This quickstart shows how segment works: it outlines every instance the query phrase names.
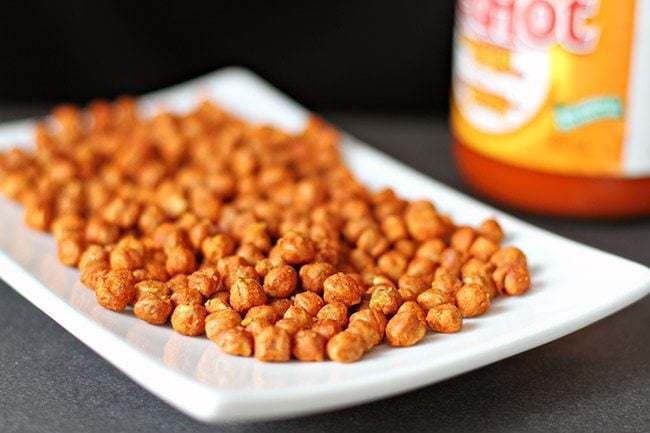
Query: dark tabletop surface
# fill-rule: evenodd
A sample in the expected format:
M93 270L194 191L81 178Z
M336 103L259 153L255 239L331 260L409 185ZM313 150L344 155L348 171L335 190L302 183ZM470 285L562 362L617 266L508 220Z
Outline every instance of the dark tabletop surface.
M249 424L205 425L188 418L144 390L0 281L0 433L19 432L234 432L435 432L650 432L650 296L614 315L559 340L464 375L399 396L339 411L287 420ZM444 121L424 114L382 114L331 112L324 115L338 126L434 178L466 192L455 171L448 152L449 138ZM518 215L528 221L562 235L645 264L650 264L650 219L612 223L575 221ZM0 121L38 113L33 107L0 106Z

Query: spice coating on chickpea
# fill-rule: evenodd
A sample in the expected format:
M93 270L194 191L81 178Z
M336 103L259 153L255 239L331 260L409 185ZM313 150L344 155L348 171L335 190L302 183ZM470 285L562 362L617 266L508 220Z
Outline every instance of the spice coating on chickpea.
M254 337L254 350L255 358L261 361L270 362L278 362L289 361L291 354L290 348L291 344L291 338L285 330L275 326L269 326L264 329Z
M205 333L208 338L214 341L219 333L224 330L239 326L242 320L240 314L231 309L226 309L213 312L209 314L205 317Z
M204 306L194 304L190 305L186 304L176 306L171 317L171 323L174 330L184 335L191 336L195 336L202 335L205 331L205 319L207 313Z
M406 311L397 314L389 320L386 326L386 337L389 344L393 346L404 347L413 345L420 341L426 335L426 327L425 323L418 314L412 311Z
M458 308L453 304L448 303L435 306L429 310L426 317L426 321L432 331L440 333L454 333L460 331L462 327L463 316Z
M487 291L477 284L473 283L464 285L456 292L456 304L464 317L472 317L484 314L489 308L491 304L489 295Z
M134 315L140 319L152 324L161 325L166 323L172 311L173 306L171 300L166 296L162 296L151 293L146 293L138 297L138 299L135 303L133 309Z
M356 334L347 331L343 331L333 336L328 342L326 346L327 354L331 360L342 363L348 363L357 361L363 356L365 344L362 338Z
M301 361L323 361L325 358L325 349L326 339L320 334L313 330L300 330L294 335L292 353L295 358Z
M252 278L238 278L233 284L230 290L230 303L233 309L241 313L245 313L251 308L260 305L264 305L267 299L266 295L259 282Z
M347 306L355 305L361 303L361 289L357 281L348 274L340 272L326 278L323 285L324 287L324 295L323 297L326 303L339 302Z
M301 284L304 289L319 294L323 293L324 282L326 278L334 274L336 271L335 267L329 263L321 262L317 262L304 265L301 267L299 272Z
M112 270L107 272L104 276L100 278L97 286L95 292L98 303L104 307L116 311L121 311L135 298L136 292L134 279L131 272L127 270Z
M397 289L393 286L385 285L375 286L370 299L369 307L380 311L386 315L394 314L398 309L402 302L402 299Z
M215 337L211 338L223 352L230 355L248 357L252 356L254 343L253 336L241 327L233 327L219 332Z
M266 294L272 297L281 298L290 296L295 290L297 282L297 274L293 267L286 265L281 265L281 266L271 269L264 278L264 283L263 288Z

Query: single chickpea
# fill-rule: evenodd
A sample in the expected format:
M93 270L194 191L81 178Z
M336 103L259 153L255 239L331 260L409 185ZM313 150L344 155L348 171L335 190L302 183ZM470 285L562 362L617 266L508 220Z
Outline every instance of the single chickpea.
M430 286L424 278L417 276L412 276L405 273L398 281L399 293L401 297L404 301L413 301L417 299L417 296L427 290Z
M212 222L207 220L204 220L195 224L188 230L187 235L190 242L191 247L195 250L201 250L202 245L204 241L208 238L213 235L216 230L215 226Z
M232 309L230 305L225 301L219 297L212 297L205 302L204 305L208 313L212 313L218 311ZM226 292L220 292L223 293L228 293Z
M389 320L386 326L386 336L388 343L392 346L402 347L411 346L420 341L426 335L426 326L424 320L421 319L417 313L410 311L406 311L397 314Z
M133 309L134 315L140 319L151 324L160 325L165 324L172 312L172 303L168 296L161 296L151 293L146 293L138 297L138 299L135 303Z
M394 314L398 309L402 302L402 299L398 291L394 286L383 285L381 286L376 286L372 292L369 307L380 311L386 315Z
M82 271L90 264L98 261L107 262L109 255L105 248L99 245L89 245L82 253L78 262L78 268Z
M467 226L463 226L456 229L452 235L450 239L450 246L456 250L462 253L468 252L477 236L475 230L471 227Z
M442 333L454 333L460 331L462 327L463 316L457 306L451 303L445 304L438 305L429 310L426 317L426 321L431 329L432 331Z
M284 330L291 336L295 335L298 331L302 329L300 325L296 320L288 318L282 318L275 323L275 326Z
M377 262L378 267L388 276L395 281L396 281L405 273L408 266L408 258L398 251L392 250L380 256Z
M527 266L527 260L525 254L519 249L515 247L503 247L496 251L490 258L490 262L496 266L499 267L506 265L513 265L516 263L520 263Z
M108 309L115 311L121 311L134 300L136 294L133 276L131 272L127 270L109 270L103 277L99 279L95 292L98 303Z
M350 323L357 320L362 320L368 322L372 326L378 331L380 335L384 335L387 322L385 315L381 311L369 308L368 309L360 310L351 315L349 319Z
M102 245L107 245L115 243L118 239L119 235L119 230L117 226L108 223L98 218L91 218L86 226L85 235L86 242Z
M334 361L344 363L348 363L357 361L363 356L365 344L362 338L356 334L348 331L343 331L333 336L328 342L326 346L327 353L329 358Z
M241 322L241 316L235 311L231 309L225 309L210 313L205 318L205 333L208 339L214 341L220 332L239 326Z
M311 292L302 292L294 296L294 305L301 308L307 312L311 316L315 316L318 312L324 305L324 301L320 296L315 293Z
M425 320L426 316L426 312L417 302L413 301L405 301L400 307L397 312L397 314L404 312L411 312L416 314L421 320Z
M479 236L472 244L469 250L470 255L483 261L488 261L490 258L499 248L497 244L485 237Z
M461 268L461 275L463 278L475 275L484 275L493 272L495 268L493 264L486 262L472 256Z
M293 305L288 308L283 317L283 318L288 319L293 319L298 323L301 328L307 328L311 326L313 322L313 318L307 311L300 307Z
M408 238L408 231L405 223L403 219L398 215L390 215L381 220L381 228L383 232L386 237L390 242L394 243L399 240Z
M186 304L176 305L171 317L171 323L174 330L184 335L193 336L197 336L203 334L205 331L205 319L207 313L204 306L195 304L190 305Z
M458 276L460 272L460 269L463 263L462 255L456 250L452 248L446 248L440 255L440 261L441 267L446 269L449 273L453 275Z
M223 234L217 234L217 235L204 239L201 245L201 250L205 259L211 263L216 263L220 260L234 253L236 246L235 241L227 235Z
M429 285L433 279L435 272L438 267L437 263L429 259L422 257L417 257L412 259L407 268L406 274L412 276L422 277L429 280Z
M243 231L241 239L241 243L254 245L258 249L263 252L268 252L271 248L271 239L268 233L268 225L264 222L254 222L246 226Z
M491 277L484 273L485 274L476 274L468 276L463 278L463 284L477 284L483 288L488 294L491 300L495 298L499 293L495 283Z
M280 257L272 259L270 258L264 258L258 261L255 265L255 270L261 277L265 277L271 269L284 265L286 264Z
M357 248L350 251L348 257L349 262L353 266L355 270L361 271L370 267L374 266L375 263L373 257L366 252L361 249Z
M326 278L323 284L324 288L324 299L326 303L340 302L347 306L355 305L361 303L361 288L356 280L348 274L340 272Z
M264 283L263 288L266 294L272 297L281 298L290 296L295 290L297 283L298 276L294 268L288 265L284 265L271 269L264 278Z
M320 262L316 262L314 263L306 264L301 267L299 273L301 285L304 289L314 293L323 294L324 282L326 278L336 273L336 269L330 263Z
M89 263L81 270L80 279L81 283L87 287L91 289L96 291L99 286L100 281L104 278L110 269L109 263L106 261L94 261Z
M230 290L230 303L233 309L241 313L245 313L252 307L265 304L267 299L266 295L262 287L258 281L252 278L237 278L234 282Z
M357 335L362 338L364 351L368 351L373 347L380 343L383 338L383 335L379 333L379 331L368 322L361 320L355 320L350 322L346 331Z
M445 268L439 268L445 272L438 273L431 285L431 289L436 289L451 296L451 297L455 297L455 294L462 285L461 281L456 277L447 272Z
M280 238L277 242L277 246L280 252L281 257L287 264L299 264L311 262L313 260L316 253L316 247L313 241L299 233L292 231L290 231Z
M415 255L417 247L417 244L413 241L409 239L402 239L395 242L394 246L394 250L404 255L408 259L412 259Z
M268 320L264 318L257 318L252 320L245 326L245 330L254 336L258 335L261 331L268 327L275 325Z
M498 222L494 219L488 219L483 221L478 228L478 232L483 236L498 245L502 242L504 237L504 233L501 227Z
M445 243L440 239L431 239L421 243L416 252L416 257L423 257L438 263L440 260L440 256L442 252L446 247Z
M412 238L418 241L424 241L436 238L442 238L448 233L448 228L445 223L440 217L434 209L430 208L418 209L414 209L412 203L404 214L405 223Z
M490 308L490 297L486 290L484 290L479 284L465 284L456 292L456 304L464 317L472 317L484 314Z
M138 227L143 233L150 234L154 232L157 227L166 222L167 218L165 214L157 206L153 205L149 205L142 211L140 215L137 223Z
M293 338L293 346L292 353L295 358L301 361L323 361L325 357L325 348L326 340L322 335L313 330L304 329L297 332Z
M383 237L383 236L379 230L375 228L366 228L359 236L356 242L358 248L366 252L373 257L377 257L387 251L390 245L387 239Z
M53 212L51 206L47 203L35 203L26 205L25 210L25 216L24 218L26 225L36 230L44 231L48 230L53 218Z
M81 238L73 236L60 238L57 243L57 256L61 263L67 266L75 266L78 264L83 252L84 245Z
M431 288L420 294L417 298L417 302L420 306L426 310L430 309L437 305L453 302L453 298L448 292L444 292L437 289Z
M84 232L85 224L85 220L77 214L68 214L66 215L58 216L52 223L50 228L54 237L58 240L69 237L78 237Z
M235 327L221 331L215 338L211 338L223 352L230 355L248 357L252 356L254 344L253 336L241 327Z
M508 295L521 295L527 292L531 285L530 276L528 270L525 265L520 263L508 267L504 275L502 286L502 292Z
M138 282L136 285L135 283L136 295L137 299L146 294L153 295L160 298L167 297L171 295L171 291L166 284L160 281L146 280Z
M289 360L291 353L290 349L291 343L291 339L288 333L284 329L273 326L269 326L254 337L254 351L256 359L266 362L281 362Z
M264 255L258 248L251 244L247 243L242 243L237 250L236 254L244 259L249 265L254 266L258 263L257 262L264 259Z
M338 333L342 330L341 326L335 320L329 319L319 319L312 325L311 329L323 336L327 341L333 336Z
M294 303L289 299L283 298L279 298L271 301L269 305L275 310L277 317L283 317L285 313Z
M188 280L188 276L184 274L177 274L168 280L166 284L173 293L181 289L189 288Z
M277 322L278 316L275 310L272 306L266 305L259 305L261 306L256 306L249 309L241 323L242 326L247 326L251 322L256 319L263 319L271 323Z
M210 297L221 288L221 278L216 269L201 269L188 276L188 285L189 287L198 291L205 297Z
M193 252L189 248L182 246L175 246L167 254L167 259L165 264L167 272L171 275L184 274L191 274L196 268L196 258Z
M187 287L183 287L173 292L173 293L170 297L174 305L180 305L184 304L189 305L196 305L203 304L203 298L200 292L193 288Z
M328 303L321 308L318 312L316 316L317 320L322 320L329 319L334 320L338 324L340 328L346 327L348 322L348 309L347 305L341 302L335 302L337 301Z
M140 250L124 246L116 246L110 253L110 264L112 269L120 269L135 270L143 267L145 263L145 258Z

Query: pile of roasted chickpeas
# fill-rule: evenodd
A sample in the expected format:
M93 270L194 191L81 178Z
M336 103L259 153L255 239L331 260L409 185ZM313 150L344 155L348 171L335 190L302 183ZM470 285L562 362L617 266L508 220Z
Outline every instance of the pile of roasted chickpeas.
M188 336L206 335L228 355L253 356L262 361L323 361L354 362L384 340L391 346L411 346L422 340L428 329L436 333L460 332L464 318L483 315L499 295L521 295L531 287L526 257L518 248L501 245L504 235L498 223L490 218L477 227L459 226L428 201L406 201L389 189L372 192L359 183L342 161L338 149L339 133L315 117L297 136L272 127L248 124L207 101L188 114L178 115L166 112L145 118L139 115L134 99L121 98L112 103L97 101L83 111L68 105L56 108L50 117L35 128L36 152L14 149L0 155L0 186L3 194L25 206L25 222L34 229L50 231L56 239L60 262L79 268L81 282L94 291L99 305L114 311L129 309L140 319L155 325L170 324L175 331Z

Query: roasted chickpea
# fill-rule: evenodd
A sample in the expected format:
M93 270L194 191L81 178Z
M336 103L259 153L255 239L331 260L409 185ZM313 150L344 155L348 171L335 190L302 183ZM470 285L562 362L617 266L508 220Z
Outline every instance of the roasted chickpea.
M188 286L191 288L196 290L206 297L210 297L221 288L221 279L216 269L209 268L211 269L202 269L193 273L188 276Z
M416 312L410 311L406 311L397 314L389 320L386 326L386 337L389 344L393 346L404 347L413 345L420 341L426 335L426 327L425 323Z
M83 252L80 257L78 264L79 269L83 271L88 265L94 262L100 261L104 262L108 262L109 254L103 246L95 245L89 245Z
M339 272L326 278L323 284L324 288L324 299L326 303L339 302L347 306L355 305L361 303L361 288L355 278L347 274Z
M479 236L471 245L469 252L472 256L480 260L484 261L488 261L490 258L499 248L497 244L485 237Z
M416 252L416 257L421 257L426 258L435 262L439 262L441 253L446 247L445 243L440 239L431 239L422 243L419 247Z
M389 241L394 243L395 242L402 239L406 239L408 236L408 231L405 223L403 219L398 215L389 215L381 221L381 228L384 234Z
M520 295L528 291L531 285L529 272L525 266L520 263L508 267L504 274L501 292L510 295Z
M84 245L82 240L78 237L71 236L62 238L57 243L57 255L59 260L66 266L76 266L79 262L83 252Z
M323 336L327 341L333 336L341 331L341 326L335 320L329 319L319 319L313 324L311 329Z
M210 340L214 341L220 332L239 326L242 320L240 314L231 309L222 309L208 314L205 318L205 331L206 335Z
M322 335L313 330L304 329L297 332L293 338L293 348L292 353L295 358L301 361L322 361L325 357L325 348L326 340Z
M171 275L184 274L191 274L196 268L196 258L193 253L189 248L182 246L175 246L167 252L167 259L165 264L167 272Z
M382 272L383 272L392 279L396 281L405 273L408 265L408 258L398 251L392 250L379 257L377 263Z
M417 298L417 303L421 306L426 310L430 309L437 305L453 302L453 297L447 292L442 291L434 288L431 288L420 294Z
M348 363L357 361L363 356L365 344L362 338L356 334L348 331L343 331L333 336L328 342L326 346L327 353L329 358L334 361L344 363Z
M206 260L211 263L216 263L221 259L229 256L234 253L236 246L235 241L230 237L224 234L218 234L214 236L204 239L201 245L201 250Z
M402 299L398 291L394 286L384 285L380 286L375 286L370 299L369 307L380 311L386 315L394 314L398 309L402 302Z
M477 284L464 284L456 293L456 304L464 317L472 317L484 314L490 308L490 297L487 291Z
M293 267L286 265L281 265L281 266L271 269L264 278L264 284L263 288L267 295L277 298L289 297L295 290L297 283L297 274Z
M358 248L366 252L373 257L377 257L387 251L390 245L387 239L383 237L383 236L379 230L375 228L366 228L359 236L356 242Z
M405 301L414 301L418 296L429 288L429 284L427 284L427 280L421 277L417 276L412 276L407 274L400 277L398 281L399 293L400 297Z
M281 257L287 264L298 264L307 263L313 260L316 253L316 247L313 241L299 233L291 231L282 236L277 242L277 246Z
M289 360L291 354L290 347L291 343L289 334L284 329L274 326L269 326L264 329L254 337L254 348L255 357L259 360L267 362L280 362Z
M186 305L199 304L203 304L203 298L201 294L198 290L188 287L183 287L173 292L171 299L174 305L188 304Z
M219 297L213 297L208 299L204 304L208 313L212 313L218 311L229 309L232 307L225 301ZM228 292L220 292L226 294Z
M193 304L180 304L182 305L177 305L172 314L171 323L174 330L184 335L193 336L202 335L205 331L205 319L207 313L203 305Z
M140 295L134 305L133 309L134 315L140 319L152 324L161 325L166 323L172 311L172 303L169 297L157 295L151 292Z
M349 321L350 323L357 320L362 320L367 322L377 330L381 336L385 333L385 328L387 323L387 319L381 311L369 308L368 309L360 310L350 316Z
M134 283L135 283L132 273L127 270L112 270L107 272L104 276L99 279L95 292L98 303L109 310L119 311L123 310L126 306L132 302L136 294Z
M505 265L513 265L517 263L527 265L527 260L525 254L519 249L515 247L502 247L493 254L490 258L490 262L494 264L497 268Z
M450 239L450 246L456 250L462 253L468 252L477 236L475 231L472 227L464 226L456 229L452 235Z
M278 316L275 310L272 306L264 305L259 305L261 306L256 306L249 309L241 323L244 327L254 320L258 319L262 319L267 321L272 324L277 321Z
M413 301L405 301L400 307L397 312L397 314L409 311L415 313L421 320L425 320L426 316L426 312L417 302Z
M426 321L433 332L445 333L452 333L460 331L462 327L463 316L458 308L453 304L449 303L447 304L441 304L434 307L429 310L426 317Z
M230 355L248 357L252 356L254 344L253 336L241 327L234 327L222 331L213 338L211 338L223 352Z
M368 322L363 320L355 320L350 322L346 331L358 335L363 340L364 346L364 351L367 351L381 342L383 335L379 333L379 331Z
M271 301L269 305L275 310L277 317L283 317L288 308L293 305L293 302L289 299L282 298L278 298Z
M341 328L347 327L348 319L348 309L346 304L339 302L334 301L326 304L319 310L316 316L318 320L330 319L335 321Z
M257 280L250 278L238 278L233 284L230 290L230 303L233 309L241 313L245 313L252 307L265 304L267 299L266 294Z
M488 219L483 221L478 228L478 232L483 236L498 245L503 241L504 234L502 228L496 220L492 219Z
M136 285L135 283L136 297L137 299L146 294L154 295L154 296L162 298L163 297L168 297L171 295L171 291L166 284L160 281L146 280L138 282Z
M306 264L301 267L299 272L301 285L302 285L303 289L319 294L323 293L324 282L326 278L334 274L337 270L330 263L320 262L316 262L314 263Z
M312 292L303 292L298 294L294 298L294 305L301 308L307 312L311 316L315 316L324 305L323 299L318 295Z
M282 318L275 323L275 326L284 330L291 336L295 335L298 331L302 329L301 325L297 321L293 319L287 318Z
M100 281L104 278L110 269L109 263L106 261L94 261L89 263L81 270L80 281L87 287L92 289L96 291L99 286Z
M293 305L288 308L283 317L286 319L291 319L295 321L302 328L307 328L311 326L313 322L313 318L307 311L300 307Z

